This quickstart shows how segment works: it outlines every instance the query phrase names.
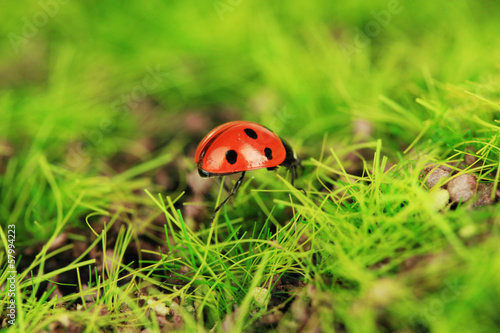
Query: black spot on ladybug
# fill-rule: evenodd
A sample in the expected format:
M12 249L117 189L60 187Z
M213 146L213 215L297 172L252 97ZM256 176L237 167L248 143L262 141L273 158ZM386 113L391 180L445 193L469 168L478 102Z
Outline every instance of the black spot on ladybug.
M247 129L244 129L244 131L249 137L253 139L257 139L258 137L257 133L253 130L249 128L245 128Z
M270 148L266 147L264 150L265 156L266 156L268 160L272 160L273 156L272 155L272 150Z
M226 159L228 162L228 163L232 165L236 163L238 155L236 151L232 150L229 150L225 152Z

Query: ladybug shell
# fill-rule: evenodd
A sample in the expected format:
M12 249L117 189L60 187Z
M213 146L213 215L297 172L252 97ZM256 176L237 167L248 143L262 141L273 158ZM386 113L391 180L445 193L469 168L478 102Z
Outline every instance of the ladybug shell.
M250 170L262 168L271 168L280 165L285 159L287 154L283 142L275 133L263 126L252 122L244 121L234 121L220 125L214 129L204 137L198 146L195 155L195 163L197 163L200 174L207 176L213 176L229 174Z

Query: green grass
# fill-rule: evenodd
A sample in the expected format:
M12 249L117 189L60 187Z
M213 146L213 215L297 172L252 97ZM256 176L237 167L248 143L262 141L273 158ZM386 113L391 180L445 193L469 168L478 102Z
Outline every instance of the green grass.
M475 198L461 203L439 202L444 190L427 188L425 167L449 166L454 171L450 178L473 173L479 182L492 185L494 198L500 176L500 50L497 2L363 1L333 4L327 1L295 3L257 1L159 2L46 2L31 1L3 6L0 15L0 239L0 328L10 332L49 331L66 328L86 331L226 331L419 332L492 332L498 330L500 251L498 198L493 205L475 207ZM227 195L218 182L198 179L192 158L198 142L212 127L235 118L260 122L288 141L302 158L304 168L296 182L307 194L292 187L284 170L273 173L263 170L249 171L239 192L210 223L211 211ZM9 246L16 259L16 326L8 324ZM9 242L8 225L15 225L15 243Z

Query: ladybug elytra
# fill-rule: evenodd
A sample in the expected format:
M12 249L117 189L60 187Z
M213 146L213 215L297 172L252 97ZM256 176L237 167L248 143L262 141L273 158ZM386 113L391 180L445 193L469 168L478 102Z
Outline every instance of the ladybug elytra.
M242 173L227 198L215 209L214 214L238 191L246 171L263 168L273 170L282 165L291 170L291 182L293 186L296 175L296 169L300 164L300 160L288 144L269 129L259 124L247 121L231 121L223 124L215 128L204 137L196 149L195 159L200 177L213 177Z

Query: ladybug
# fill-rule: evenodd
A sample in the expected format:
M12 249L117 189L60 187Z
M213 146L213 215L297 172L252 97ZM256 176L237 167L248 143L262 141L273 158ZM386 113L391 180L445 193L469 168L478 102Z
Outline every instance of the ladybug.
M206 135L199 144L196 150L194 159L201 177L217 177L238 173L242 173L227 198L214 209L214 215L237 192L240 187L246 171L263 168L274 170L279 166L283 166L291 171L291 182L293 186L296 175L296 169L300 164L300 160L285 140L282 139L269 129L257 123L246 121L230 121L215 128Z

